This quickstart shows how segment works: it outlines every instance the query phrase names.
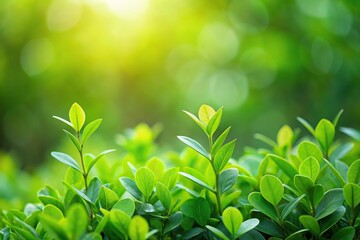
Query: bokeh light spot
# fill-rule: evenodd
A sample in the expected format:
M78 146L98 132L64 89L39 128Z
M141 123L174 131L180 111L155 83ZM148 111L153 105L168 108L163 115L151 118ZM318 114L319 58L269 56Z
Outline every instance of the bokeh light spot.
M242 105L246 100L248 96L248 82L245 76L239 73L232 71L221 71L217 72L211 77L209 87L209 95L211 99L218 107L222 106L226 106L227 109L234 109Z
M127 20L134 20L138 18L140 16L146 13L148 6L149 5L148 0L106 0L106 3L110 11L111 11L120 17Z
M62 32L70 29L74 27L79 21L81 17L82 11L82 6L79 1L71 0L54 0L48 8L47 13L47 23L49 30L57 32Z
M21 52L20 60L23 69L29 76L33 76L39 74L48 68L49 65L53 62L54 56L54 51L52 43L48 39L44 38L40 38L38 39L34 39L25 44Z
M199 37L199 48L204 57L210 61L217 64L225 64L231 60L237 55L239 47L239 40L235 33L233 29L226 25L222 23L213 23L206 26L202 31Z

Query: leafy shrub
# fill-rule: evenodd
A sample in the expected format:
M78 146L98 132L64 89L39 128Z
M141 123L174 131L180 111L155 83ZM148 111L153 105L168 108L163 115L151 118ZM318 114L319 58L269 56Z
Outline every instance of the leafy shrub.
M63 130L78 152L77 158L61 152L51 152L52 156L69 167L64 178L65 191L47 186L38 191L39 203L27 203L23 211L16 210L2 211L0 225L0 239L219 239L359 239L360 223L360 159L356 160L357 152L353 153L356 145L360 140L360 132L350 128L341 128L341 131L353 138L354 142L350 141L346 142L335 141L335 131L341 112L331 122L323 118L314 128L302 118L298 119L312 135L298 140L299 132L286 125L279 130L276 141L259 134L255 137L269 145L271 149L247 149L242 157L237 160L232 158L236 140L226 141L230 128L217 135L215 134L221 122L222 108L216 111L208 105L201 105L198 116L185 112L204 132L208 145L207 149L198 141L186 136L177 137L189 147L183 153L170 155L163 159L153 157L144 162L144 156L148 156L152 145L153 137L148 141L139 143L130 136L122 136L122 143L132 157L126 157L112 166L108 166L104 163L96 164L105 155L115 150L107 150L95 156L84 151L87 141L100 125L101 119L94 120L85 126L85 111L75 102L69 110L69 121L59 117L54 117L69 126L73 132ZM156 136L156 129L153 133L148 136ZM139 148L145 150L138 155Z

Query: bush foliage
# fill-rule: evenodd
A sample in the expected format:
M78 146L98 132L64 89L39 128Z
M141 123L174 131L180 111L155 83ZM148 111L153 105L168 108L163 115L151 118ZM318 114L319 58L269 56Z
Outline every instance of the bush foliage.
M188 148L181 153L173 153L162 159L155 157L143 160L151 150L156 133L149 130L150 141L144 141L140 138L134 138L138 131L145 131L141 127L134 130L127 135L122 136L121 141L128 154L122 160L110 166L104 161L99 160L115 150L106 150L96 156L83 150L88 140L101 124L102 120L98 119L85 125L85 111L75 102L70 108L68 120L55 116L55 118L65 123L69 129L63 130L74 146L78 155L74 156L60 152L50 153L54 158L69 167L64 175L63 183L66 190L46 186L38 191L39 203L27 203L23 211L17 210L0 211L0 239L130 239L134 240L151 239L359 239L360 223L360 159L356 159L360 132L350 128L339 128L342 132L350 136L351 140L345 141L335 140L335 134L342 111L331 121L322 118L315 128L301 118L297 118L311 135L299 139L299 132L286 125L279 130L276 141L257 133L256 138L266 143L270 147L266 149L246 149L244 155L239 159L231 158L235 147L235 140L226 140L231 127L217 134L222 119L222 108L216 111L211 106L201 105L198 116L184 111L202 130L206 138L198 140L185 136L177 136ZM207 141L207 147L202 143Z

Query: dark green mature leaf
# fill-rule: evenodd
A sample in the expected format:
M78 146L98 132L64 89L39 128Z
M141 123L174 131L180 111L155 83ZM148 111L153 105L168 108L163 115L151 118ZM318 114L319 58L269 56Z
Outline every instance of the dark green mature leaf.
M211 211L210 206L207 200L201 197L200 197L196 199L193 205L193 217L195 220L199 225L204 227L207 223L210 217Z
M254 229L246 233L242 236L242 239L251 240L266 240L261 233Z
M311 142L307 141L303 141L299 144L298 149L298 154L301 159L304 160L309 157L313 157L317 159L318 163L321 163L322 161L323 155L321 149L315 144Z
M146 220L142 217L138 215L132 218L129 225L129 229L128 232L130 239L135 240L145 240L148 232L149 230L149 226Z
M192 239L205 231L204 229L199 227L194 227L196 228L191 229L188 231L182 234L182 239L186 240L191 239Z
M214 134L218 127L220 123L222 115L222 108L220 108L211 118L207 125L206 130L207 134L210 136L212 136Z
M303 229L299 230L291 234L287 237L286 236L285 240L298 240L302 239L300 240L304 239L304 238L303 234L309 230L306 229ZM271 240L273 240L272 238Z
M319 237L320 233L320 227L317 221L313 216L307 215L301 215L299 219L303 226L307 229L317 238Z
M219 173L226 165L230 159L233 153L235 147L235 143L236 139L222 146L215 155L214 160L214 169L216 173Z
M285 159L273 154L269 154L265 157L272 160L284 173L285 174L291 179L293 179L296 174L297 174L297 170L294 168L292 164L291 164Z
M314 129L307 121L300 117L297 117L297 119L310 133L315 136L315 131Z
M68 131L64 129L63 130L69 138L73 143L79 152L81 151L81 146L79 140L76 138L78 137L76 137Z
M274 206L267 201L263 197L259 192L253 192L249 195L248 199L251 204L252 205L258 210L272 219L277 219L278 217L275 209Z
M341 131L347 135L358 141L360 141L360 132L357 130L350 128L345 127L341 127L340 130Z
M145 201L148 201L153 190L155 185L155 176L153 172L149 169L145 167L142 167L137 170L135 177L135 181L137 186L144 196L145 197Z
M135 198L138 200L141 200L141 196L142 194L138 187L137 186L134 180L131 179L127 177L120 177L119 180L126 190L127 191Z
M194 213L193 211L195 203L195 199L190 199L186 200L181 206L180 209L183 214L188 217L194 218Z
M320 202L322 199L324 195L325 190L323 186L319 184L317 184L310 190L309 195L311 200L312 198L315 207L317 207Z
M344 201L343 190L338 188L336 189L332 189L326 192L324 196L320 202L316 210L315 214L315 218L318 220L323 218L331 214L337 210L342 205Z
M360 184L360 159L354 161L350 166L348 170L348 181L349 183Z
M212 232L218 237L223 240L229 240L229 238L222 232L218 229L209 225L206 225L206 228L210 230Z
M65 182L63 182L67 187L73 191L88 203L90 207L95 208L95 207L94 203L90 200L88 196L86 195L81 191L70 185Z
M239 229L243 221L243 217L241 213L237 208L233 207L229 207L225 209L222 215L223 222L228 231L230 232L232 236L236 236L235 235Z
M304 194L297 198L294 198L293 200L286 204L281 213L281 218L283 222L289 214L294 211L294 210L302 199L305 197L305 194Z
M341 185L342 186L344 186L346 182L345 181L341 175L338 171L329 161L324 158L323 161L324 159L324 161L333 173Z
M79 165L78 164L72 157L67 154L59 152L51 152L51 154L54 158L63 163L71 167L80 172L82 172Z
M106 214L104 218L108 216L109 221L108 219L109 225L108 223L105 229L105 233L106 231L106 230L117 233L115 234L122 237L122 238L126 238L127 234L128 236L129 225L131 220L129 216L124 212L120 210L116 209L111 210L107 216Z
M310 178L311 178L312 181L315 182L320 171L320 166L317 160L313 157L309 157L302 161L299 167L299 173Z
M284 230L279 227L279 225L272 221L268 219L264 218L263 220L262 218L259 224L256 228L259 231L272 236L277 237L281 239L285 238L285 235Z
M178 139L194 150L199 153L206 158L210 160L209 153L204 149L202 145L195 140L191 138L184 136L178 136Z
M102 185L101 181L98 177L94 177L90 182L88 188L86 192L86 194L93 203L95 203L98 198L100 189L101 189Z
M166 222L166 224L163 231L164 231L164 234L166 234L172 231L182 223L183 219L183 214L179 211L171 215Z
M97 119L87 124L83 131L81 140L82 144L85 144L89 137L97 130L100 125L102 121L102 119Z
M160 201L163 205L166 210L169 210L171 207L172 202L171 201L171 195L167 187L163 183L159 182L157 182L156 185L156 193Z
M21 228L20 228L13 226L12 225L13 230L15 227L15 230L28 240L39 240L41 239L39 235L34 228L25 222L17 218L16 218L13 220L21 226Z
M320 226L321 230L321 235L322 235L329 229L339 221L344 215L346 211L346 208L343 206L341 206L337 209L331 214L326 217L319 220L318 222Z
M221 172L219 176L219 190L220 194L222 194L228 190L236 183L238 176L238 170L234 168L229 168L231 169L227 169Z
M303 194L309 194L310 190L314 187L314 183L313 182L310 178L310 177L305 176L296 174L294 178L294 184L298 191Z
M332 144L335 134L335 130L334 126L331 122L326 119L322 119L318 124L315 129L315 136L320 145L326 154L327 152L328 154L329 149Z
M338 239L345 240L350 240L354 239L355 233L355 228L351 226L346 227L342 228L338 231L332 236L331 240L340 240Z
M253 219L249 219L243 222L238 230L235 235L235 238L238 238L242 235L248 232L253 229L258 225L260 221L258 219L252 218Z
M351 208L355 208L360 202L360 186L356 184L352 183L347 183L343 188L344 198L346 202Z
M183 172L179 172L179 174L187 178L201 186L214 193L215 193L215 190L211 187L202 181L195 177L187 173Z
M71 239L80 239L81 236L86 232L88 224L88 214L85 209L83 205L76 203L78 204L75 204L71 205L67 212L66 217L68 221L68 223L66 226L66 230L69 234L70 232Z
M213 145L211 151L211 155L213 155L214 156L218 151L221 147L225 141L229 132L231 128L232 127L228 127L216 140Z
M84 111L79 104L75 103L71 106L71 107L69 111L69 117L71 124L72 122L73 127L76 132L80 132L81 129L85 121L85 113Z
M263 176L260 182L260 192L263 197L274 206L276 207L281 200L283 196L284 190L284 188L281 181L276 177L271 175L267 175Z

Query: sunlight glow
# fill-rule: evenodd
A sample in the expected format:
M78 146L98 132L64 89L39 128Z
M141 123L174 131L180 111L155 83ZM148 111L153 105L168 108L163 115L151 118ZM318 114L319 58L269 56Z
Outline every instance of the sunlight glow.
M106 0L106 3L109 9L119 16L127 20L134 20L145 13L148 7L148 0Z

